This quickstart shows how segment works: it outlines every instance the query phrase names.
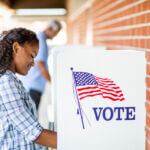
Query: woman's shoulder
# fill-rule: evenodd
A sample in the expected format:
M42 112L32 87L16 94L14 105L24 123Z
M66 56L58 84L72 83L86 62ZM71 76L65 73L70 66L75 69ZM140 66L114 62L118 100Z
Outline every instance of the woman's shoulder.
M17 92L21 94L24 94L25 92L23 85L16 75L10 71L6 71L0 78L0 91L3 90L7 91L8 90L16 91Z
M8 82L12 82L19 83L19 80L15 74L9 70L5 70L7 71L2 75L0 75L0 84L3 84Z
M8 74L7 70L4 74L0 75L0 82L3 82L8 80L12 77Z

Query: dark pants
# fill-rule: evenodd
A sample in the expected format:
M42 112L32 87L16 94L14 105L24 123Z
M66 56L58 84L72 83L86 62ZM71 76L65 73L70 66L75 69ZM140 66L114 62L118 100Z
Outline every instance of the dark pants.
M36 109L38 110L41 97L42 93L38 91L31 89L29 92L32 99L35 103L36 105Z

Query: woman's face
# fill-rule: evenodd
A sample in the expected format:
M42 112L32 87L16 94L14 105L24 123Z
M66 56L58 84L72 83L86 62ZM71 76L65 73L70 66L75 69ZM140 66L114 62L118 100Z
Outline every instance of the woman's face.
M37 55L39 47L38 48L38 44L29 44L27 43L23 45L25 46L20 46L16 41L14 44L16 43L16 45L13 45L14 52L13 59L15 67L15 72L19 73L20 74L25 75L27 74L31 67L32 66L34 66L34 59Z

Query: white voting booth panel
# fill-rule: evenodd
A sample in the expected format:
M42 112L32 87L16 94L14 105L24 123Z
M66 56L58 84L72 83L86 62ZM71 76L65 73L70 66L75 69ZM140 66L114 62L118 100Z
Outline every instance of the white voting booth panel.
M54 90L58 88L56 88L57 76L56 78L57 72L57 64L59 60L57 59L58 54L62 52L63 53L65 51L77 51L75 50L82 51L88 51L86 50L90 51L94 50L94 51L96 50L101 51L105 51L106 49L106 47L104 46L98 46L92 47L94 46L77 45L67 45L63 46L55 46L55 47L51 49L51 54L49 60L49 66L51 66L49 71L51 72L52 80L52 105L50 106L55 112L54 111L55 116L54 114L55 122L55 129L57 129L57 105L56 101L57 97L58 93L57 95L57 90ZM48 120L51 122L51 119Z
M52 78L53 98L56 102L57 125L58 139L58 150L124 150L144 150L145 146L145 133L144 129L145 123L145 108L144 104L145 100L145 57L144 52L132 51L112 51L88 50L70 50L66 49L53 54L53 66L55 70ZM73 67L73 70L69 69Z

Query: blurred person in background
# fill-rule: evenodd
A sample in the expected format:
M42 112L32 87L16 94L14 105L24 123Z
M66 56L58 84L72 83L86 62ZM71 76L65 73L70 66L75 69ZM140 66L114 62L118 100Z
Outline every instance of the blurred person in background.
M47 25L47 26L43 31L38 33L39 45L39 51L37 57L36 57L34 66L29 72L27 76L19 78L22 80L22 81L27 90L30 94L31 97L35 102L37 110L38 110L41 97L44 91L47 80L49 83L51 80L50 73L49 75L48 68L48 50L47 39L53 39L58 33L61 30L62 26L60 22L56 20L50 20Z

